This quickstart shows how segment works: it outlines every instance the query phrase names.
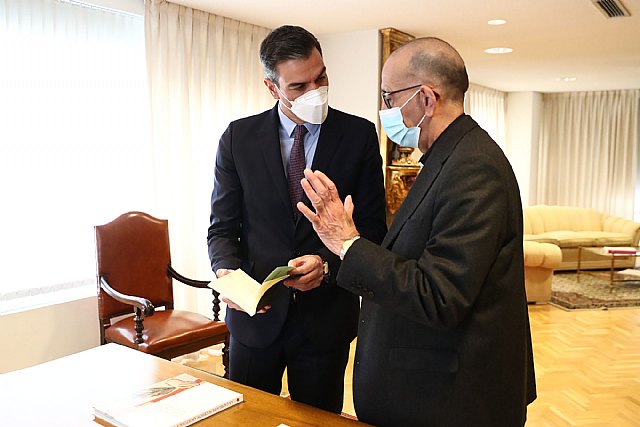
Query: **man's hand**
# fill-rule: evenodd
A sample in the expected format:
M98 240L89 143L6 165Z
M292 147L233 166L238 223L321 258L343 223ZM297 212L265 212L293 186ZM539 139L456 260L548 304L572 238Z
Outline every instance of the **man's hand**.
M290 277L283 282L286 286L292 287L301 291L307 291L315 288L321 285L324 275L323 260L317 255L306 255L301 257L290 260L288 265L294 267L294 269L290 271Z
M333 182L323 173L319 171L312 172L309 168L304 170L305 179L301 181L304 191L315 209L315 213L301 202L296 205L298 209L312 224L314 229L327 248L336 255L340 253L343 243L359 234L352 219L354 207L351 196L347 196L343 205Z
M220 294L220 300L226 304L230 308L240 311L245 312L243 309L228 298ZM232 272L233 270L221 268L217 270L215 274L216 274L217 278L220 278ZM264 313L272 307L268 305L258 310L256 314Z

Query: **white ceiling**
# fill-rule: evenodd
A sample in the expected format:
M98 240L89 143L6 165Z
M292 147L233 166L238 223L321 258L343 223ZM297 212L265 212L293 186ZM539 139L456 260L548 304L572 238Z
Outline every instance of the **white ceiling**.
M437 36L449 42L458 49L466 62L471 82L504 91L522 91L559 92L640 88L640 0L621 0L633 16L617 18L606 18L590 0L321 0L316 3L297 0L170 0L170 1L223 16L270 28L286 24L300 25L317 35L359 31L392 27L416 36ZM512 47L514 52L506 55L488 55L483 50L491 47ZM502 26L491 26L486 23L491 19L506 19L508 23ZM576 77L577 81L569 82L557 81L562 77Z

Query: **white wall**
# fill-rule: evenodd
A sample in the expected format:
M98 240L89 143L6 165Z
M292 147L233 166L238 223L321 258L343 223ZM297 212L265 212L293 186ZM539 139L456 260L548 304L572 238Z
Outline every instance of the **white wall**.
M327 67L330 87L329 102L331 106L340 110L366 118L377 125L378 121L379 73L380 60L379 31L374 29L365 31L322 35L317 36L323 49L323 58Z
M317 35L323 50L323 58L327 67L330 88L329 95L329 104L334 108L363 117L375 124L379 134L379 123L378 114L380 91L380 76L381 46L379 30L374 29L364 31L321 35ZM380 152L384 162L386 154L386 147L380 146Z
M0 352L0 373L6 372L31 366L91 348L99 345L99 327L97 315L97 297L89 297L61 304L53 305L6 315L0 315L0 343L2 343L2 352Z
M506 136L505 152L513 167L520 189L523 206L535 204L537 172L537 156L540 118L542 107L542 94L535 92L513 92L507 94Z

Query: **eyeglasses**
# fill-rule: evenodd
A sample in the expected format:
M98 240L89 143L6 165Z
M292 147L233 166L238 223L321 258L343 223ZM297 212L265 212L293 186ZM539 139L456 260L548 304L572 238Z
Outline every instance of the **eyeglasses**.
M391 92L381 91L381 96L387 108L392 108L390 96L391 95L401 92L420 87L423 84L419 84L417 85L416 85L392 91ZM440 98L438 93L434 91L436 98Z
M392 95L401 92L420 87L422 84L412 86L408 87L389 92L383 91L381 91L381 95L384 102L387 108L392 108L391 103L390 95Z

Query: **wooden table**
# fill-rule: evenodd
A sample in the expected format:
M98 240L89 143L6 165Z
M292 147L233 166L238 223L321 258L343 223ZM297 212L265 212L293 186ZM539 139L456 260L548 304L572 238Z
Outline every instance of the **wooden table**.
M185 373L244 394L244 402L227 409L197 423L193 426L260 426L275 427L282 424L292 427L305 426L365 426L365 424L303 404L270 394L191 368L115 344L108 344L26 369L0 375L0 426L59 426L63 427L98 426L94 419L92 406L95 402L114 398L127 389L135 390L181 373Z

